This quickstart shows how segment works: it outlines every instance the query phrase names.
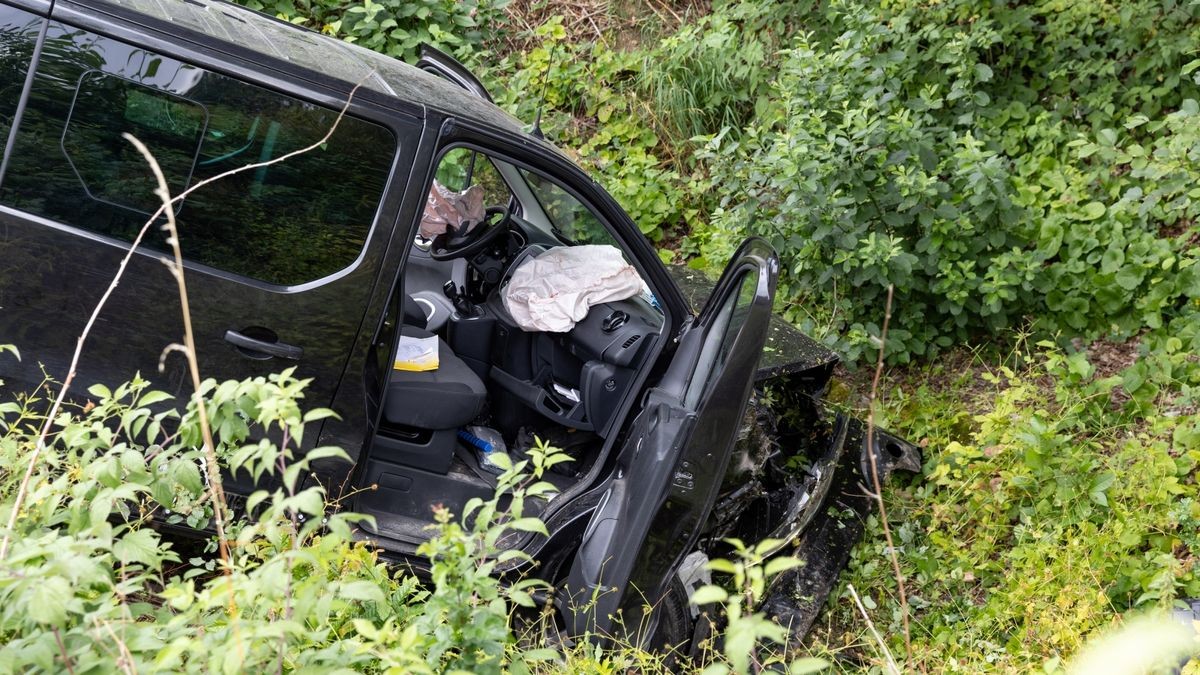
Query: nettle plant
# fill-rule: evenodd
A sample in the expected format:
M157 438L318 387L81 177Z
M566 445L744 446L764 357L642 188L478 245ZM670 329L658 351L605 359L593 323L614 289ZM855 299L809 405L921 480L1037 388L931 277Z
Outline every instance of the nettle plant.
M306 382L288 371L265 378L226 382L204 381L200 393L215 431L216 451L231 472L245 471L269 487L254 492L245 507L254 517L228 520L229 563L220 562L215 539L194 546L165 538L159 527L206 528L219 504L203 478L200 422L195 399L180 411L166 406L171 397L139 377L114 389L92 387L87 405L60 412L33 475L0 569L0 669L235 672L344 668L430 673L463 667L474 672L498 672L508 664L513 640L507 617L513 606L530 604L530 580L504 586L486 573L497 563L495 542L510 530L540 530L541 522L520 516L524 498L547 493L548 486L525 473L537 475L559 455L544 446L508 469L495 499L472 505L471 526L456 525L446 513L425 549L435 565L432 583L424 588L415 577L388 569L371 549L355 541L351 528L365 517L333 510L322 487L303 481L311 462L345 455L341 450L323 447L299 454L307 424L332 414L328 410L300 411ZM0 517L7 518L38 438L40 395L21 403L5 402L0 408ZM497 508L503 492L511 514Z

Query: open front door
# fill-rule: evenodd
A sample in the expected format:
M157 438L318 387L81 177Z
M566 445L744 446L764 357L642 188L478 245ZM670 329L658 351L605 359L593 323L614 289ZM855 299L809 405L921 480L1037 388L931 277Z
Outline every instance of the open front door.
M608 635L620 624L629 638L644 641L654 633L656 618L644 608L657 606L684 557L693 550L716 497L751 390L755 371L766 339L778 271L778 257L763 239L748 239L737 251L701 314L682 336L679 347L661 382L647 393L645 404L619 457L610 485L591 520L569 574L560 608L570 633Z

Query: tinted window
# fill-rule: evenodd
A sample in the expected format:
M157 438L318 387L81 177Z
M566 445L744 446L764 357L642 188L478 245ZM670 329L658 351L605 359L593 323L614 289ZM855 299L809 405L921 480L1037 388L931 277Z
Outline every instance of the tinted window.
M693 378L685 395L685 400L689 406L696 406L723 370L735 343L747 319L755 299L759 275L754 272L743 272L736 282L736 291L730 292L719 312L715 315L706 345L703 349L696 368L697 377Z
M160 90L92 70L81 77L62 141L63 151L85 190L92 199L126 207L150 215L162 204L153 193L157 183L135 147L113 130L130 133L154 150L156 160L168 178L169 191L175 195L186 189L207 124L207 113L202 105Z
M163 167L173 191L235 168L274 159L319 141L337 119L337 112L98 36L52 22L0 196L0 201L68 224L127 241L132 239L156 206L149 170L120 134L128 131L144 141ZM328 142L315 150L274 165L252 169L201 188L177 207L182 249L189 260L275 284L294 285L321 278L347 267L358 257L376 213L395 148L394 136L380 126L346 117ZM155 227L146 240L147 247L168 251L163 234Z
M43 19L31 14L8 6L0 5L0 148L2 148L11 126L26 78L29 65Z

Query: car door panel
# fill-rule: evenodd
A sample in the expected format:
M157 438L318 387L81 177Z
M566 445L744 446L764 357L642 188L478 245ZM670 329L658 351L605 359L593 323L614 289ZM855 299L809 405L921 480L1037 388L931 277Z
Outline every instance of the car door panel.
M694 547L717 494L753 382L756 365L764 345L778 271L778 258L765 242L751 238L738 250L704 310L681 338L679 347L660 383L646 394L645 404L619 456L610 488L594 514L568 577L560 607L571 632L607 635L614 629L614 617L619 615L627 633L642 640L653 633L654 616L642 610L659 602L680 562Z
M175 189L229 169L274 158L300 144L300 125L317 140L339 115L337 110L318 106L58 22L52 22L0 192L0 251L9 266L0 293L0 342L16 342L26 359L18 366L3 364L8 387L35 387L43 370L61 380L86 319L117 271L137 227L113 225L119 220L141 223L148 215L116 216L111 200L122 198L119 182L96 186L74 152L123 153L120 124L110 129L92 122L75 102L88 78L106 77L123 85L125 119L168 111L139 128L150 137L185 104L195 103L205 110L192 174L176 181ZM212 201L200 210L203 188L178 207L193 325L202 376L224 379L265 375L295 365L299 376L311 378L306 404L329 407L348 361L394 225L395 200L381 199L394 168L407 166L421 128L413 119L410 138L376 123L346 117L326 146L314 152L213 183ZM164 233L153 225L91 331L75 389L82 393L91 382L120 383L138 372L172 394L185 395L191 388L181 356L170 356L159 373L160 356L168 345L183 341L176 283L164 264ZM322 181L340 182L314 171L310 161L369 167L374 202L368 189L350 185L325 193ZM346 199L361 199L351 217L355 230L312 227L293 215L310 210L340 224L339 205ZM269 343L299 347L285 359L227 341L230 330ZM224 196L235 216L220 231L205 214L220 213ZM253 211L237 199L260 196L261 210ZM164 142L146 138L152 152L162 159ZM295 210L280 213L266 207L286 200ZM86 124L89 137L72 145L72 136ZM370 148L361 136L365 128L367 138L387 140ZM117 205L130 212L147 207L139 203ZM226 258L240 261L231 270L219 266ZM288 192L301 184L307 192L298 198ZM245 120L231 116L245 107Z

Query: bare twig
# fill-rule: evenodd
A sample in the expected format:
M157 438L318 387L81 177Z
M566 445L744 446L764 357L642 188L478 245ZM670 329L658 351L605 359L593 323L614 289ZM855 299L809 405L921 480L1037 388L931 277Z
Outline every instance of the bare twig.
M162 202L161 211L166 213L166 222L162 227L168 233L167 242L171 246L175 261L167 265L177 283L184 329L184 341L182 348L187 360L193 386L193 401L196 407L203 440L203 446L209 489L214 498L213 509L221 559L228 575L230 558L225 528L225 513L227 505L219 472L219 466L205 402L201 390L202 384L194 338L182 256L174 210L168 184L159 164L145 145L130 133L122 133L123 137L135 147L148 164L157 182L157 187L154 192ZM167 349L180 347L174 344Z
M889 669L893 675L900 675L900 671L890 651L881 637L870 618L860 598L852 584L848 584L848 589L854 601L866 623L876 642L886 658Z
M112 629L108 622L101 623L96 619L96 625L105 628L116 644L120 655L116 660L116 664L125 675L136 675L136 667L135 662L126 644Z
M900 566L898 555L891 532L879 477L874 440L876 403L883 366L888 328L891 316L894 291L894 286L889 285L880 337L879 351L870 393L867 426L867 445L872 477L873 496L877 504L889 554L897 584L900 602L907 663L912 663L911 633L909 623L909 610L907 601L905 579Z
M75 674L73 664L67 652L59 630L56 626L52 631L60 651L67 672L71 675Z
M15 498L0 546L0 562L6 558L13 532L34 473L46 446L46 440L54 421L61 409L76 374L83 346L97 319L122 278L128 263L139 246L149 228L169 206L165 204L153 213L139 231L119 264L116 273L94 308L78 339L68 370L58 394L43 424ZM272 165L319 148L331 138L341 122L358 90L366 80L375 73L372 69L350 92L345 103L330 128L322 138L308 146L267 161L244 165L201 181L184 190L169 200L170 205L180 201L196 190L217 181L239 173Z

